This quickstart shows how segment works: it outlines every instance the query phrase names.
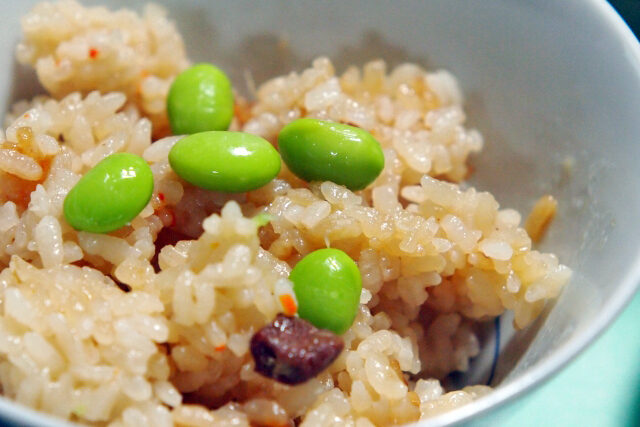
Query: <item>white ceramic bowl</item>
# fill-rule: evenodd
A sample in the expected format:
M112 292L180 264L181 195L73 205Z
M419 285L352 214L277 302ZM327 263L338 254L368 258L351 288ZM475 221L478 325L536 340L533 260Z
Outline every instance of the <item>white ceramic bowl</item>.
M536 197L549 191L559 199L560 210L542 249L553 251L576 273L555 306L531 327L514 335L503 331L500 355L492 384L497 387L491 395L421 425L442 425L468 419L495 407L543 382L595 339L631 298L640 283L640 194L636 186L640 181L640 48L632 33L604 0L513 0L345 1L339 2L238 0L229 2L162 0L182 31L191 59L214 61L230 72L236 84L243 88L243 70L250 69L257 81L303 67L318 55L328 55L339 68L381 56L393 65L406 61L417 62L429 68L447 68L458 77L467 99L466 108L470 123L485 135L486 149L477 159L473 184L496 195L501 204L526 212ZM0 101L4 110L12 100L34 95L33 73L14 64L13 49L20 36L19 19L35 1L4 2L0 41ZM50 419L0 398L0 419L23 425L61 425ZM489 348L461 381L477 381L485 379L492 354ZM283 55L277 44L283 36L290 42L291 52ZM572 174L563 173L562 163L569 158L574 162ZM121 8L131 1L97 1ZM500 323L504 330L510 323L507 315Z

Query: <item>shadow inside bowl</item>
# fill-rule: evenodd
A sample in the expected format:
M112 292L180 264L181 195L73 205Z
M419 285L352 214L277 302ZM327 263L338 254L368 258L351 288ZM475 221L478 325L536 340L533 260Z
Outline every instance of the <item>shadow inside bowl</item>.
M28 65L20 64L14 57L11 66L12 70L11 73L10 90L3 111L10 111L11 105L18 101L31 99L35 96L46 93L45 90L39 82L34 68Z

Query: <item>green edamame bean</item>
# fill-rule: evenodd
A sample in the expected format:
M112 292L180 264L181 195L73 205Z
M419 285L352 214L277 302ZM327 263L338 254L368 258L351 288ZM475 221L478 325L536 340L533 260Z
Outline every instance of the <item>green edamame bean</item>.
M106 233L117 229L125 225L137 216L148 203L153 191L153 177L152 172L145 160L136 155L128 153L117 153L107 157L86 173L67 195L64 201L64 216L68 223L75 229L97 233Z
M302 118L294 121L285 126L280 132L278 139L279 148L283 161L295 175L307 181L331 181L345 186L352 190L362 189L375 180L384 168L384 156L379 143L372 135L363 129L338 123L307 118Z
M206 131L228 129L232 119L234 110L234 102L231 84L225 73L218 68L210 64L198 64L189 68L176 77L170 88L167 99L167 108L171 129L174 134L189 134Z
M255 135L240 132L218 131L211 131L194 134L183 138L174 145L169 154L169 162L174 171L187 182L205 189L226 192L244 192L258 188L266 184L276 176L280 170L280 157L278 153L269 142Z
M298 313L300 317L307 320L317 327L330 330L338 334L346 332L352 324L357 313L362 286L361 276L356 264L347 254L340 250L331 248L327 248L314 251L306 256L292 269L290 276L298 303Z

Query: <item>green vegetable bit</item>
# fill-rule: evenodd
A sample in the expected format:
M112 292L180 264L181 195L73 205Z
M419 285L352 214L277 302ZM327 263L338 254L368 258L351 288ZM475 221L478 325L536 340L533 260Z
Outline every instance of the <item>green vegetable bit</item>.
M358 310L362 286L360 273L356 264L347 254L340 250L331 248L316 250L304 257L292 270L289 277L293 284L294 290L298 304L298 313L300 317L307 320L317 327L330 330L338 334L346 332L353 323Z
M231 83L225 73L218 68L210 64L203 63L192 66L178 75L172 84L167 97L167 108L171 129L174 134L191 134L199 132L217 130L227 130L231 122L234 111L234 102Z
M307 181L331 181L345 186L352 190L359 190L364 188L376 179L384 167L384 156L379 143L371 134L364 130L356 127L333 122L307 118L292 121L280 131L278 138L278 145L283 161L295 175Z
M254 216L252 219L257 226L260 227L264 226L270 223L273 219L273 218L270 214L263 212Z
M196 186L210 190L235 193L249 191L260 187L268 183L279 173L281 165L280 158L278 153L269 142L255 135L240 132L218 131L210 131L195 134L185 137L174 145L169 154L169 162L174 171L186 181Z
M128 223L138 215L150 200L153 190L153 177L152 172L145 160L136 155L128 153L116 153L105 158L83 176L77 184L73 187L64 200L64 215L67 222L75 229L97 233L106 233L120 228Z
M81 404L73 408L72 413L80 417L84 416L87 412L87 406L83 404Z

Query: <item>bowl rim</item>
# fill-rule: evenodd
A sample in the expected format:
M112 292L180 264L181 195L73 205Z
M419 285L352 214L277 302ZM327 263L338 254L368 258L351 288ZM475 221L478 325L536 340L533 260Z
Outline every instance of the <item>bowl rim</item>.
M630 303L634 296L640 289L640 250L635 258L616 293L611 297L609 303L596 316L590 327L581 329L577 334L563 345L551 356L529 370L517 381L512 381L505 385L496 387L492 392L473 402L435 417L413 423L409 425L419 427L453 425L468 421L481 415L486 415L535 390L546 382L596 341ZM640 43L624 20L607 0L581 0L580 7L593 9L594 15L604 20L606 25L624 46L629 57L633 59L638 74L640 74ZM68 421L23 405L0 394L0 421L7 421L16 425L26 425L50 427L73 426L77 424Z
M596 316L587 328L582 329L551 356L524 373L517 381L510 381L504 386L498 386L490 393L471 403L432 418L411 424L411 426L419 427L453 425L467 421L482 415L486 415L527 394L540 387L595 342L631 302L633 298L640 290L640 250L635 257L635 262L630 266L616 293L610 298L609 302ZM604 20L606 26L625 48L626 53L632 61L638 75L640 75L640 43L625 21L607 0L581 0L580 7L593 9L594 15Z

